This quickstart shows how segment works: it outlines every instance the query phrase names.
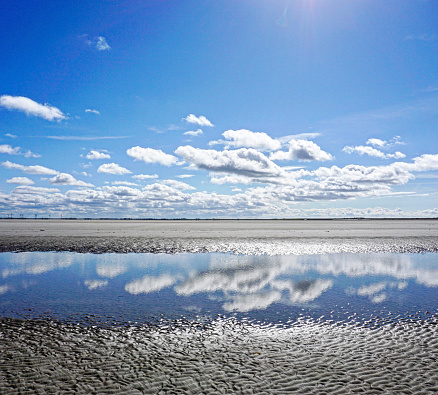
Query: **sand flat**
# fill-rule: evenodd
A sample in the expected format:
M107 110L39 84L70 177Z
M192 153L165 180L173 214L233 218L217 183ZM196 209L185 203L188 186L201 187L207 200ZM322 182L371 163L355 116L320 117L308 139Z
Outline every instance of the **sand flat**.
M283 238L306 237L314 238L353 237L363 238L368 237L438 237L438 220L431 219L419 220L31 220L2 219L0 223L0 237L7 236L60 236L67 237L71 236L132 237L141 237L152 238L156 237L175 238L217 238L228 237L251 238Z
M110 252L229 252L249 254L284 254L307 253L347 252L438 252L438 220L432 219L406 220L231 220L62 220L2 219L0 223L0 251L43 251Z

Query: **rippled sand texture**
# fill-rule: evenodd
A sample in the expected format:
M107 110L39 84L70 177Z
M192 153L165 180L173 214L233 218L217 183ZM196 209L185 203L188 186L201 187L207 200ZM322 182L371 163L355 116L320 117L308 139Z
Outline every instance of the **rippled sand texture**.
M354 392L379 393L436 393L438 389L438 321L436 316L425 321L413 319L371 328L346 324L300 322L287 329L238 322L231 320L218 320L203 328L201 324L184 324L179 329L177 323L170 327L118 327L106 328L89 327L45 321L2 319L0 323L0 393L56 393L67 391L74 393L256 393L350 393Z
M0 220L0 252L13 251L63 251L101 253L114 252L118 253L135 252L163 253L198 252L232 252L238 254L256 255L263 254L274 255L334 253L347 252L367 253L376 252L416 253L421 252L438 252L438 220L261 220L216 220L194 221L187 220L175 221L136 221L24 220Z

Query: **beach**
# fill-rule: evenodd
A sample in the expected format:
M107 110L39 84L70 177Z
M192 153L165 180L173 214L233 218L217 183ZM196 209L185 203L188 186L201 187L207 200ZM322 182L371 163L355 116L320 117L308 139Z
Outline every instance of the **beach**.
M435 393L438 389L437 341L438 265L438 219L383 220L90 220L2 219L0 225L0 393L53 393L61 391L79 393L266 393Z
M2 219L0 223L0 251L64 251L97 253L116 252L160 252L167 253L190 252L228 252L244 254L267 254L271 255L350 252L438 252L438 219L388 220L62 220Z

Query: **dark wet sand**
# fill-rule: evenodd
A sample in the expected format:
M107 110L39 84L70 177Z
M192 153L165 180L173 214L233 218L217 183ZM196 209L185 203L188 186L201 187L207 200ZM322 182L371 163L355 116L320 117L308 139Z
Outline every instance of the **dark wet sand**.
M345 252L438 252L438 220L431 219L411 220L25 220L3 219L0 223L0 252L13 251L65 251L98 253L113 252L121 253L132 252L174 253L183 252L229 252L245 254L291 254Z

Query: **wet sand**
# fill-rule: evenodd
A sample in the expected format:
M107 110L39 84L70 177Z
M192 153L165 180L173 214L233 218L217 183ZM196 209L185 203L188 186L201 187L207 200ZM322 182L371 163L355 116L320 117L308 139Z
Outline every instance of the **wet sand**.
M437 321L432 317L422 322L406 317L405 321L370 327L307 321L299 322L287 329L238 322L234 320L217 320L205 326L198 323L182 322L178 325L157 327L86 327L49 321L0 319L0 393L37 393L174 394L178 393L197 394L237 393L242 394L282 394L286 393L337 394L356 393L429 394L438 392Z
M15 251L63 251L100 253L113 252L121 253L132 252L170 253L187 252L229 252L243 254L267 254L272 255L351 252L438 252L438 220L431 219L409 220L25 220L3 219L0 223L0 252Z

